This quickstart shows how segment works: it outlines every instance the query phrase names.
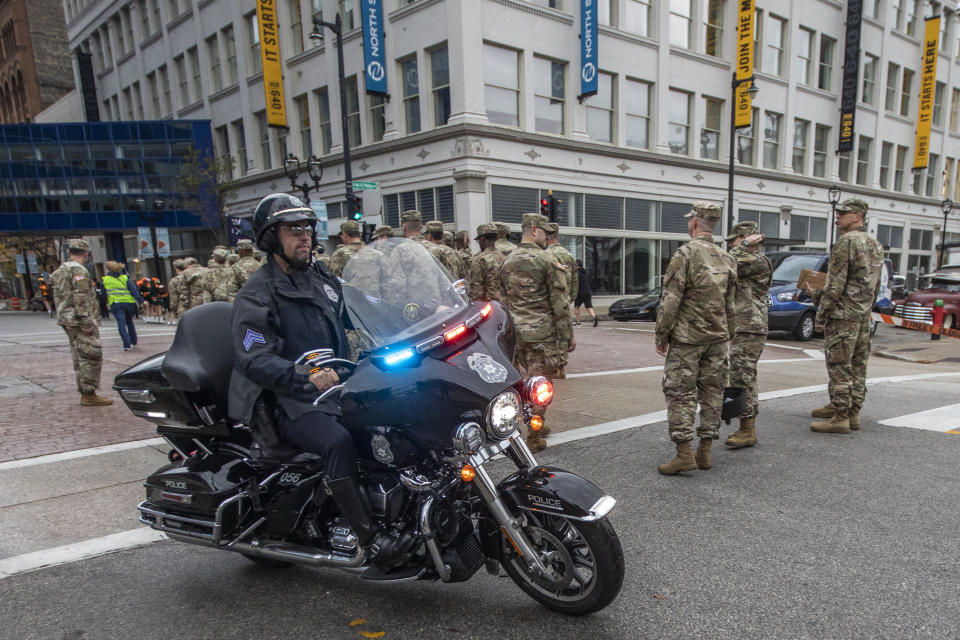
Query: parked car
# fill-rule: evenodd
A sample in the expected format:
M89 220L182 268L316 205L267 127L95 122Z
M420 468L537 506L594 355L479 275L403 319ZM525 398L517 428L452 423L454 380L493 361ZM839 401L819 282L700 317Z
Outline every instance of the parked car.
M650 321L655 321L661 291L659 287L645 293L638 297L633 297L617 300L609 307L608 314L610 318L619 321L639 320Z
M894 315L908 319L924 322L932 322L932 314L934 302L939 299L944 301L944 326L948 328L955 328L960 318L960 267L948 266L926 275L921 276L919 288L907 296L905 303L896 305Z

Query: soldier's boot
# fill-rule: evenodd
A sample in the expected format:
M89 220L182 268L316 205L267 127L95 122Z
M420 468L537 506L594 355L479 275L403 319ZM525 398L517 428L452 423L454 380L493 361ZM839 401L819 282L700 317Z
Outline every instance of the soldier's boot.
M708 438L701 438L694 456L697 467L703 470L708 470L712 468L711 453L711 449L713 440Z
M561 379L565 379L566 375L565 366L562 366L554 375L553 377Z
M81 393L81 406L105 406L114 404L112 399L98 396L95 392Z
M847 412L838 410L833 414L829 420L814 422L811 425L811 431L819 433L824 433L845 434L850 432L850 427Z
M697 468L697 463L691 450L691 445L690 441L676 442L676 448L677 452L675 458L669 462L664 464L658 465L658 472L664 475L674 475L682 471L689 471Z
M748 418L740 418L740 427L735 433L731 434L725 442L725 445L732 448L740 448L753 446L756 444L755 417Z
M525 438L525 442L532 453L536 453L545 449L547 445L546 441L542 435L542 429L538 432L528 431L528 432Z
M812 410L811 416L817 418L829 418L833 416L835 409L832 404L828 404L822 407L818 408Z
M848 418L849 426L851 430L860 430L860 423L859 408L851 408L848 412Z

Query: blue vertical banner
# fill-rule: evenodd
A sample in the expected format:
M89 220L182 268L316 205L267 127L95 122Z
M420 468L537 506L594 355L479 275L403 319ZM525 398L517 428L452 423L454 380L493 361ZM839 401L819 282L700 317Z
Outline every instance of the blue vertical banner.
M366 82L366 93L371 94L387 95L386 60L384 45L384 24L382 6L382 0L362 0L362 26L364 53L364 63Z
M580 0L580 30L581 60L580 69L581 89L578 99L582 101L598 92L598 40L596 0Z

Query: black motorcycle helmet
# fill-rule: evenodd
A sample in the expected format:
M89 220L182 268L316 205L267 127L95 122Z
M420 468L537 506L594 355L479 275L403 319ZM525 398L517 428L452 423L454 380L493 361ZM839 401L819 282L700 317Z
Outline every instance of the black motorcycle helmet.
M276 224L283 222L291 222L308 221L316 226L317 218L315 212L297 197L281 193L274 193L264 198L258 203L253 216L253 228L257 247L267 254L276 253L286 260L280 251L280 244L277 238ZM315 235L311 238L311 254L317 245L317 241ZM295 268L305 268L309 265L291 265Z

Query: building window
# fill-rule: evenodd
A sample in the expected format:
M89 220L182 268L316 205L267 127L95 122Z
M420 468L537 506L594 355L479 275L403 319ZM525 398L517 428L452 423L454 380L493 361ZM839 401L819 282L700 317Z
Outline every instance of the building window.
M945 89L946 89L945 83L941 82L936 82L935 87L935 91L933 103L932 124L938 127L943 127L943 113Z
M184 108L190 104L189 87L189 78L187 74L184 55L182 54L174 58L179 88L180 109Z
M237 155L239 174L243 176L247 175L249 166L248 162L244 124L242 119L232 122L234 134L238 147Z
M862 6L862 15L875 20L879 19L880 0L864 0Z
M893 143L885 142L882 144L881 151L879 181L881 188L885 189L889 189L890 170L893 153Z
M134 108L131 96L131 90L129 87L123 90L123 94L124 104L127 116L127 121L132 121L136 119L135 117Z
M163 65L158 68L158 73L163 93L164 114L168 115L173 113L173 109L171 85L166 65Z
M119 13L112 18L110 22L112 30L115 34L117 40L118 52L121 57L126 53L127 49L126 40L123 26L121 22L121 18Z
M421 131L419 92L419 83L417 59L414 57L400 62L403 88L403 99L406 133L415 133Z
M943 173L943 187L942 191L943 197L947 198L952 197L953 189L953 184L954 166L955 162L954 158L945 158L945 165Z
M796 68L797 81L802 84L808 85L812 85L812 71L813 67L812 62L815 43L815 32L801 26L798 33Z
M431 70L433 93L434 119L434 126L441 126L447 124L451 112L448 55L447 46L430 51Z
M230 148L229 135L227 125L215 128L215 141L219 151L218 155L221 166L225 169L227 178L232 180L232 161Z
M486 111L489 121L494 124L514 126L519 126L519 80L517 52L492 45L485 44L483 50Z
M782 115L770 112L765 112L764 131L763 168L778 169Z
M885 110L893 112L897 111L899 88L900 66L891 62L888 66L885 101Z
M625 0L624 12L625 11L622 27L627 32L643 36L650 36L650 24L651 0Z
M598 93L587 102L586 112L587 118L587 131L590 138L594 140L606 142L613 142L614 136L614 110L613 75L601 72L598 75Z
M914 72L904 67L902 79L900 105L900 114L907 117L910 113L910 105L912 85L912 81L914 76Z
M114 61L111 38L109 31L105 25L103 29L103 33L102 40L105 46L105 63L104 68L113 67Z
M939 194L935 188L937 184L939 158L939 154L930 153L928 159L928 165L926 170L925 191L925 196L932 197Z
M270 139L270 133L267 121L266 111L262 111L255 114L257 121L259 133L260 149L261 161L263 170L268 170L272 168L271 148Z
M611 4L617 0L601 0L595 4L597 4L597 20L599 24L610 26L612 25L612 19L613 15Z
M865 186L869 184L870 174L870 155L872 151L872 139L861 135L858 142L857 160L856 183Z
M707 55L721 57L723 52L722 41L723 31L722 27L724 14L724 4L723 0L708 0L705 25L706 32L705 46L704 50Z
M386 100L384 96L377 94L368 94L369 108L371 123L371 136L373 142L382 141L386 128L385 111Z
M158 88L156 72L151 72L146 75L148 86L150 90L153 110L152 115L154 119L161 119L163 115L161 108L159 86Z
M689 155L690 103L691 94L683 91L671 89L668 95L668 143L671 153L682 155Z
M152 12L154 17L153 22L155 26L155 31L160 31L163 23L161 13L160 0L150 0L152 8Z
M954 17L954 13L940 6L936 3L933 3L933 14L941 13L939 41L940 51L946 55L949 55L952 28L951 27Z
M850 182L851 160L852 152L843 152L838 154L838 173L840 181Z
M227 61L226 69L227 75L227 86L232 86L238 82L237 52L234 30L232 25L221 30Z
M903 245L903 227L880 224L877 227L877 240L884 248L897 249L902 249Z
M213 82L213 87L215 92L220 91L223 87L223 80L219 50L219 46L217 36L213 35L206 40L208 58L209 58L211 66L211 74Z
M960 89L952 88L952 94L950 112L950 119L949 126L951 134L960 132Z
M140 0L138 4L138 9L141 20L142 40L148 38L153 32L151 28L150 12L148 11L147 0Z
M321 146L323 155L329 154L332 144L332 138L331 121L329 100L327 87L323 87L315 91L318 100L320 124L319 125L321 136Z
M339 12L341 17L343 31L349 31L356 27L354 10L355 0L339 0Z
M121 14L122 16L122 22L126 32L126 37L128 45L128 51L133 51L135 47L135 43L133 22L131 12L129 6L124 8Z
M751 125L737 129L737 158L740 164L753 166L756 162L755 154L756 144L756 129L754 125L759 117L758 113L758 109L754 108L751 115Z
M747 221L757 223L760 233L768 237L775 238L779 238L780 230L780 212L767 212L741 209L738 213L738 221Z
M311 134L311 127L309 107L309 103L307 94L303 94L293 99L296 110L300 132L300 152L302 158L308 159L313 153Z
M876 84L879 61L878 57L868 53L864 53L863 78L861 96L861 101L866 104L871 105L876 105L875 96Z
M357 76L353 75L346 79L346 97L347 111L348 137L350 146L355 147L361 145L360 110L360 105L358 95L358 85Z
M832 77L834 54L836 47L836 40L821 33L820 41L818 87L823 90L830 91L832 84Z
M904 188L904 176L907 158L908 149L907 147L898 145L897 150L894 178L894 191L902 192Z
M813 163L813 176L822 178L826 177L827 167L827 154L828 142L830 134L830 127L818 124L815 127L814 140Z
M193 102L201 101L202 82L198 51L197 47L193 47L187 51L187 56L189 60L192 74L193 88Z
M905 11L904 32L910 35L915 35L916 32L917 18L919 11L919 0L898 0L905 4Z
M256 13L248 15L247 22L249 29L250 44L249 71L252 76L262 72L262 65L258 21Z
M723 101L718 99L707 97L703 97L704 116L705 120L701 132L700 140L701 144L700 157L708 159L719 160L720 134L722 115Z
M625 132L625 145L643 148L649 148L650 100L651 84L636 80L626 79L625 84L626 111Z
M776 75L783 75L783 52L785 36L786 20L773 15L768 14L763 28L764 32L765 44L763 54L762 71Z
M290 24L290 36L292 48L292 54L296 55L304 51L304 47L302 21L302 17L300 4L300 0L288 0L288 5Z
M670 37L669 41L671 45L687 48L690 46L693 8L692 5L692 0L670 0L670 6L669 25Z
M806 173L806 157L809 141L808 137L809 129L809 122L801 119L795 119L793 141L792 166L794 173L802 175Z
M823 218L800 215L793 215L790 224L790 240L810 242L826 242L827 219Z
M535 56L534 61L535 89L535 131L557 134L564 134L565 64Z

